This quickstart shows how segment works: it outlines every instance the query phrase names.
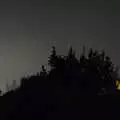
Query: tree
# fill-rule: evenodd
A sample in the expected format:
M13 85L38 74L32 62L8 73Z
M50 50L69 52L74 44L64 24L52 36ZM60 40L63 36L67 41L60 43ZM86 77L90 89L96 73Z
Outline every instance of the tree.
M91 59L93 56L93 49L91 47L88 54L88 58Z
M56 49L54 45L52 48L51 54L48 61L48 65L52 66L51 67L51 68L55 68L56 66L57 60Z
M75 51L74 51L71 46L66 57L62 58L62 56L56 54L55 48L53 47L52 55L50 57L51 64L56 68L57 73L54 73L58 76L64 76L63 77L61 81L65 81L63 82L66 83L70 86L73 86L76 82L80 83L77 85L82 88L85 93L85 90L87 95L87 92L92 92L89 94L96 94L102 91L103 89L107 91L114 90L116 89L115 81L117 77L116 71L114 70L114 66L111 60L108 56L105 56L105 52L103 51L100 52L91 48L90 49L88 55L88 57L85 56L85 46L83 46L83 52L80 56L80 63L75 56ZM64 77L68 79L63 80ZM63 72L64 70L64 74ZM60 71L57 71L58 70ZM58 74L59 72L59 75Z
M68 57L70 60L74 58L75 58L75 53L72 48L72 46L70 46L68 53Z
M45 77L47 76L47 72L43 64L42 66L41 69L42 67L40 74L40 76Z
M97 78L96 81L97 82L99 83L97 87L97 89L98 87L100 92L102 90L100 89L104 89L103 88L109 91L109 90L113 89L111 90L115 90L116 87L115 82L116 78L118 77L116 73L117 71L114 70L114 66L110 58L111 57L105 56L105 52L103 50L102 52L94 51L94 52L90 49L89 57L88 57L89 59L88 60L90 64L91 68L94 68L92 69L91 70L92 73L94 69L95 70L94 73ZM114 77L113 75L114 73ZM97 81L98 80L100 81Z

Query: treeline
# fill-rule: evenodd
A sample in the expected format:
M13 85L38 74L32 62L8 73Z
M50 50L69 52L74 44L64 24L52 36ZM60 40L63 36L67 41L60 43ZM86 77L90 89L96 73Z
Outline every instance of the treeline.
M10 120L25 120L23 119L33 120L38 119L43 120L53 119L57 120L68 119L97 119L106 119L110 118L117 119L116 114L119 114L119 102L120 98L119 95L119 91L117 91L116 80L119 80L118 74L118 70L116 66L112 62L110 58L106 55L104 51L98 51L91 48L87 56L85 55L84 50L81 54L78 60L74 51L71 46L69 50L67 56L57 55L55 47L52 47L51 55L49 57L48 64L52 68L48 72L43 64L41 67L41 71L35 75L28 77L24 77L21 79L21 83L19 87L14 90L12 90L0 97L0 104L1 108L0 111L1 115L1 119Z

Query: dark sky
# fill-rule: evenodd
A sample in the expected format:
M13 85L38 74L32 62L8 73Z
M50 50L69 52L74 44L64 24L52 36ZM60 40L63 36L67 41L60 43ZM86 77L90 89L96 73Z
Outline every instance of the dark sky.
M119 2L114 0L113 1L107 0L83 0L79 1L71 0L73 1L67 0L43 0L39 1L35 0L27 2L27 0L4 0L0 2L0 88L4 88L6 82L7 80L10 84L13 79L19 80L19 78L26 74L30 73L34 73L40 70L40 64L47 64L48 51L52 45L56 45L58 53L63 54L67 52L69 45L72 45L75 50L80 51L80 45L85 44L87 48L92 47L95 49L104 49L109 56L112 57L113 63L120 65L120 57L119 53L120 49L119 45L120 45L120 12Z

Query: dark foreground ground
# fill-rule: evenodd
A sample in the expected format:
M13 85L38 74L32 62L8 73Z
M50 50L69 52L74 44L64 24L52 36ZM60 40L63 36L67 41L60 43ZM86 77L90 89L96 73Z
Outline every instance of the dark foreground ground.
M97 96L82 96L74 99L70 101L63 101L54 97L55 98L49 97L49 98L44 96L44 94L42 98L37 97L31 98L30 99L28 95L25 95L29 98L24 99L26 98L20 99L19 97L9 100L8 101L7 96L2 97L1 102L1 108L0 113L1 111L0 118L2 120L86 120L90 119L101 120L108 120L110 119L115 120L120 119L119 117L120 113L120 93L118 92L116 92L116 93L103 96L95 97Z

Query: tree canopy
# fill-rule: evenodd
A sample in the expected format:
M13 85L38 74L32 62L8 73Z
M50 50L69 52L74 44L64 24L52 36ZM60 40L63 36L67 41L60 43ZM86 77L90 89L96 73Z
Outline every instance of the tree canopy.
M119 79L118 74L118 68L113 64L111 58L106 55L104 51L100 51L94 50L90 48L88 53L89 54L85 55L85 46L79 58L77 58L75 52L71 46L69 50L67 56L57 55L55 45L52 50L48 60L48 65L52 68L48 72L44 65L41 65L41 70L34 75L27 77L21 78L21 83L19 87L14 90L9 91L5 94L0 97L0 105L1 107L0 112L2 117L6 120L15 120L28 119L32 120L36 118L45 119L73 119L71 115L73 115L75 119L79 118L83 119L83 117L88 118L85 114L89 114L93 112L91 109L94 109L94 114L100 115L99 113L103 113L103 116L106 116L106 118L112 114L112 112L117 110L112 108L112 103L114 97L108 100L108 95L111 96L117 95L116 88L117 86L115 81ZM66 111L70 111L68 116ZM120 99L118 96L116 100ZM59 115L62 118L58 118ZM103 111L100 110L104 108ZM111 108L109 108L109 104L110 106ZM102 104L102 106L99 105ZM103 100L104 97L104 102Z

